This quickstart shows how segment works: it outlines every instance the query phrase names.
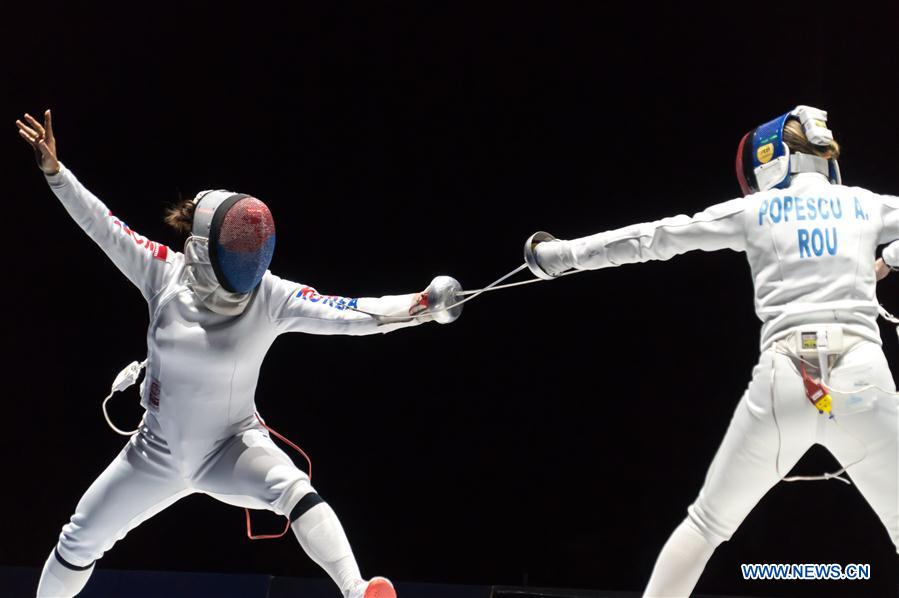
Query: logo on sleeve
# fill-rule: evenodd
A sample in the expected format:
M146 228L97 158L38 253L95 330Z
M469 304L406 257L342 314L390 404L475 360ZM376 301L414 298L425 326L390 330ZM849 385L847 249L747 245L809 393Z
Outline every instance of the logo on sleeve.
M109 215L115 225L119 226L127 236L129 236L137 245L145 248L149 251L153 258L166 262L170 262L170 253L168 247L159 243L152 241L129 228L125 223L116 218L110 210Z
M164 245L150 241L151 248L154 258L163 261L167 262L169 255L168 247Z
M311 303L320 303L338 310L343 311L347 309L354 309L358 307L358 299L354 298L349 299L344 297L334 296L327 296L319 294L314 288L303 285L295 296Z

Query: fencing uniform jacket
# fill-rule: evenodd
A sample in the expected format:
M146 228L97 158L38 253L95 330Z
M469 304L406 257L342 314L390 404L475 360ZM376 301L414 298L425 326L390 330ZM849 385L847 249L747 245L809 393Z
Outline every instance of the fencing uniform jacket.
M569 241L542 243L536 249L541 266L556 273L570 268L594 269L653 260L666 260L688 251L729 249L746 252L755 286L755 311L763 323L760 342L763 349L798 325L810 323L836 323L846 325L851 332L879 344L880 338L876 322L878 313L873 266L876 246L899 238L899 198L859 188L832 184L822 174L808 173L795 175L787 189L774 189L718 204L690 217L682 215L627 227Z
M224 316L206 309L187 285L190 278L185 256L137 234L116 217L63 166L58 174L47 178L53 191L74 219L147 299L151 322L147 332L148 362L145 380L141 386L142 404L152 417L146 418L166 440L184 475L191 475L218 444L254 423L254 394L261 364L271 343L283 332L359 335L380 333L416 324L417 320L383 324L371 316L349 309L349 305L377 314L405 314L413 303L413 295L352 299L321 295L311 287L286 280L267 272L240 316Z

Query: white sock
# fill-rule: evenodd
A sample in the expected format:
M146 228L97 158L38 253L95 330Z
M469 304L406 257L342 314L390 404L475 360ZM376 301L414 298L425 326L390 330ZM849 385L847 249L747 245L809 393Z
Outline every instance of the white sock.
M672 534L664 546L656 562L651 576L644 593L644 598L685 598L689 597L715 549L720 542L707 539L690 519L686 518Z
M58 559L54 550L49 556L44 565L36 594L37 598L70 598L75 596L83 589L94 569L93 565L89 568L82 570L74 570L65 566Z
M320 503L311 508L290 525L304 550L312 560L325 570L338 586L345 596L348 596L350 589L361 580L361 574L344 531L333 509L327 503Z

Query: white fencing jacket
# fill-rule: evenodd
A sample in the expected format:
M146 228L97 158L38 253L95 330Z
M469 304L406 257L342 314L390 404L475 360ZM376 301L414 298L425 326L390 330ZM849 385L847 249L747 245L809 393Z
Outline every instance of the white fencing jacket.
M595 269L653 260L666 260L688 251L729 249L746 253L755 285L755 311L763 323L760 343L763 350L798 325L841 323L851 332L877 343L881 342L876 320L878 313L874 267L876 246L899 239L899 198L877 194L862 188L831 184L822 174L805 173L794 176L788 189L773 189L718 204L690 217L680 215L568 241L543 243L537 246L537 261L550 271L559 272L570 268ZM885 255L889 264L899 263L899 246L892 246Z
M358 335L382 333L419 323L417 318L385 325L368 315L348 308L355 307L375 314L407 315L415 300L415 294L355 299L321 295L310 286L288 281L267 272L241 315L225 316L207 310L186 284L187 272L184 255L137 234L116 217L63 166L58 174L47 177L50 187L74 220L141 292L148 303L151 321L147 333L148 361L145 379L141 386L142 404L147 410L144 423L165 440L185 476L194 475L222 443L236 433L255 425L255 390L262 361L275 338L285 332Z

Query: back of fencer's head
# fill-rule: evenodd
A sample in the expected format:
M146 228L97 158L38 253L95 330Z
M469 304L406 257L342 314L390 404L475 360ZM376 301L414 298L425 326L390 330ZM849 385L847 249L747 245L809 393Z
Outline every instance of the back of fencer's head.
M195 198L184 198L166 209L166 214L164 218L165 223L181 236L185 237L191 234L196 206Z
M840 145L835 139L831 141L826 146L814 145L808 139L799 120L795 118L790 118L784 123L783 136L783 142L789 147L790 152L814 155L827 159L838 159L840 155Z

